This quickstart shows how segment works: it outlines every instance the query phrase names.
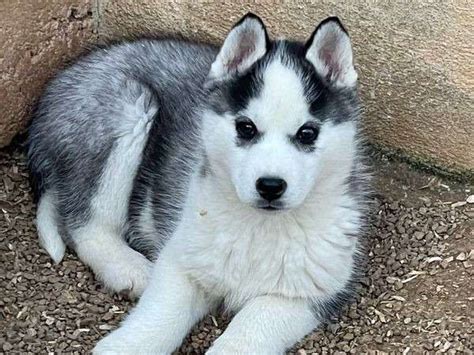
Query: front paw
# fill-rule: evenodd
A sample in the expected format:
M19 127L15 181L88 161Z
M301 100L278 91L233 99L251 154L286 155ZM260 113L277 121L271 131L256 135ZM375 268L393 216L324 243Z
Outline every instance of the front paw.
M150 355L154 354L159 355L165 354L167 353L156 349L157 345L153 338L154 337L146 337L142 334L125 333L122 329L118 329L105 337L97 343L92 352L93 355L133 355L137 354Z
M244 338L242 341L238 341L220 342L216 341L206 353L206 355L273 355L284 354L284 351L279 351L275 349L268 347L260 346L256 346L249 344Z
M120 355L131 354L133 351L131 344L127 343L126 339L115 336L114 332L102 339L98 342L92 351L92 355Z
M127 295L131 300L140 297L148 283L149 278L154 264L142 255L129 248L131 250L123 255L118 256L97 273L98 278L102 280L106 287L113 292Z

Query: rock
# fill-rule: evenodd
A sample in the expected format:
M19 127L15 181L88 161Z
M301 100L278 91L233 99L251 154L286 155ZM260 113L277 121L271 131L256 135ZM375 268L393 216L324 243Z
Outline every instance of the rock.
M38 98L45 84L58 69L64 66L66 59L70 59L79 54L88 43L95 42L97 37L94 33L91 1L65 0L51 0L44 3L36 2L14 2L8 1L2 3L0 38L0 52L5 53L0 62L0 70L2 74L0 82L0 105L2 112L0 119L0 148L10 143L11 139L27 126L34 103ZM74 18L68 15L68 10L81 14L81 18Z
M348 340L349 341L354 339L354 334L352 333L346 333L343 337L344 340Z
M414 233L414 237L418 240L422 240L424 238L425 234L424 232L418 231Z

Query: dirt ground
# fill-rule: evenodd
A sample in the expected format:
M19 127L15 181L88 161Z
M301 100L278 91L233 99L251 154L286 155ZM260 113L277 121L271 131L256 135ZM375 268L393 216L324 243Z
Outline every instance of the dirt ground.
M382 156L374 157L377 192L370 230L364 238L368 248L368 260L366 276L360 281L358 298L343 311L341 316L307 337L290 352L291 354L396 353L472 353L474 349L473 332L474 309L473 305L474 221L474 189L472 185L457 183L417 171L403 163L390 162ZM35 210L32 200L23 156L18 147L0 151L0 351L7 354L88 353L97 340L116 326L133 303L118 296L109 296L86 267L70 251L59 265L54 265L49 257L39 246L33 221ZM177 354L202 354L214 339L223 332L229 319L217 313L206 318L195 328Z

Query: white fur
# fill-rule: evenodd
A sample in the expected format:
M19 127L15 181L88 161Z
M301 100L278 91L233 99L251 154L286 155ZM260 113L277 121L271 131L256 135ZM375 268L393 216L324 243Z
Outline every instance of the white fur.
M72 231L76 251L81 260L90 266L107 287L116 292L127 290L132 297L140 295L146 286L151 266L151 262L146 259L143 255L131 249L123 239L121 234L127 217L128 201L131 191L133 182L153 115L157 112L155 108L150 109L146 114L143 110L145 97L143 94L137 101L135 105L125 104L124 113L125 118L117 129L118 138L108 160L101 178L98 190L91 203L91 220L84 226Z
M322 123L315 153L300 152L287 138L310 118L297 75L276 61L267 68L262 95L249 104L246 114L265 134L262 141L246 150L235 146L235 128L232 117L221 117L208 112L204 114L203 135L212 172L204 179L197 171L192 177L181 221L172 237L161 252L150 284L135 310L116 331L99 342L94 354L168 354L177 347L195 322L217 302L223 299L228 309L238 312L228 328L209 350L208 354L280 354L318 325L319 321L310 309L312 302L327 300L345 287L352 272L356 240L349 235L358 230L360 214L352 197L346 194L345 182L352 168L356 153L356 128L353 121L336 125L330 122ZM255 179L267 173L282 177L289 183L284 198L287 210L276 213L257 210L253 205L256 198Z
M353 65L353 56L351 43L349 37L336 22L331 21L322 25L316 33L312 43L307 52L306 57L314 66L316 70L323 78L327 78L337 87L352 87L356 85L357 79L357 74Z
M66 246L58 231L56 220L56 213L54 199L54 193L47 191L41 196L38 207L37 216L37 228L41 246L47 251L55 263L59 263L64 257Z

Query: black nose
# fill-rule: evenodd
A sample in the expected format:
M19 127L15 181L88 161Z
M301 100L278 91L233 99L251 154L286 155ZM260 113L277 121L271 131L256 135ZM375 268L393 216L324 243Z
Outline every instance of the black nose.
M287 188L287 184L285 180L279 178L269 177L264 177L258 179L256 183L256 188L261 197L268 201L276 200L281 197Z

